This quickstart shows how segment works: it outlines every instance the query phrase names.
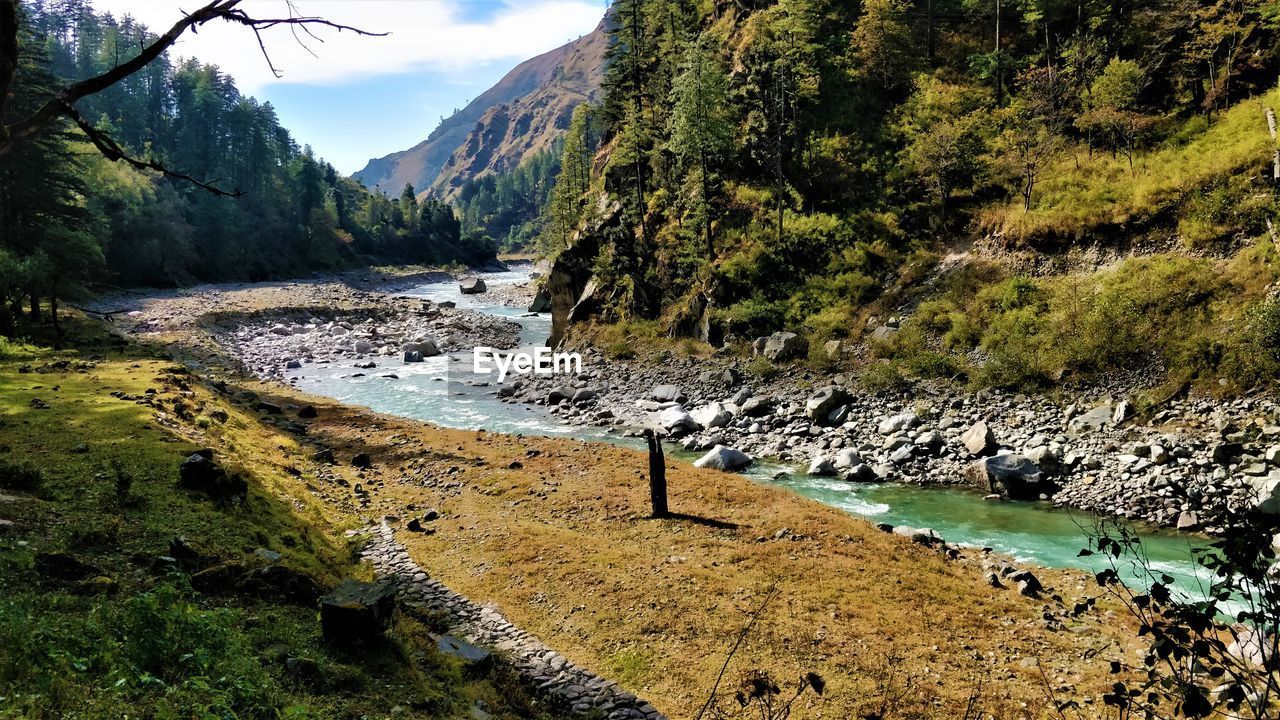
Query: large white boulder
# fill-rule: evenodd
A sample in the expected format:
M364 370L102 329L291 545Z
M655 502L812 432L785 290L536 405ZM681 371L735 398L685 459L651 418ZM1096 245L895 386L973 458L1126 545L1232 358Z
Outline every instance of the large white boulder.
M751 457L740 450L722 445L717 445L694 463L694 467L717 469L725 471L733 471L750 465L753 461Z

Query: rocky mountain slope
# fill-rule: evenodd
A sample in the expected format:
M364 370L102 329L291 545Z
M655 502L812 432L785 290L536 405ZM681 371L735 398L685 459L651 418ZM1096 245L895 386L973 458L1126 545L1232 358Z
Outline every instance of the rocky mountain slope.
M582 102L594 100L600 89L607 41L603 20L593 32L570 43L520 64L497 83L453 116L443 121L424 141L409 149L372 160L353 176L370 188L376 187L395 195L407 182L420 190L430 189L430 194L443 196L469 178L491 171L513 168L526 157L549 147L567 128L573 109Z

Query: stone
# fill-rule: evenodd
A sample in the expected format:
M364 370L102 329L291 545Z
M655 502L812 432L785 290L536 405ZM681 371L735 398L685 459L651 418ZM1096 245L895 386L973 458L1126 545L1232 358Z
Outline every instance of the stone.
M690 413L692 417L702 428L709 429L723 427L729 424L733 418L733 414L721 402L714 402L708 405L701 406Z
M929 528L916 528L908 526L897 526L892 529L893 534L908 538L915 543L925 545L931 545L942 541L942 537L933 530Z
M821 424L827 424L832 413L842 406L847 404L850 400L848 393L842 389L834 386L829 386L816 391L806 402L806 414L811 421Z
M184 460L179 469L179 486L185 489L204 493L214 497L225 497L242 496L247 493L247 482L238 475L228 473L212 460L213 451L202 451L193 454Z
M597 391L591 388L580 388L574 392L571 401L577 403L587 402L596 399L597 395Z
M1177 530L1193 532L1200 529L1200 522L1197 513L1193 511L1184 511L1179 514L1176 523Z
M266 600L281 601L291 604L306 607L313 607L324 590L318 582L308 574L285 565L273 563L265 567L245 571L235 582L235 589L240 592Z
M899 432L903 432L912 428L918 423L918 416L913 412L905 412L885 418L879 424L877 429L880 435L888 436Z
M716 469L726 471L733 471L750 465L753 461L751 457L738 449L722 445L718 445L694 462L694 467Z
M801 337L795 333L789 332L776 332L766 339L762 353L769 360L781 362L799 357L807 351L807 342Z
M312 460L316 462L328 464L336 464L336 459L332 449L325 448L316 452L312 456Z
M299 360L293 359L287 361L285 365L285 370L302 369L302 364Z
M371 457L368 453L362 452L354 455L351 461L351 465L359 469L369 469L373 465Z
M303 419L313 419L318 416L318 412L314 405L306 405L299 409L297 413L297 417Z
M487 292L487 287L483 279L476 277L462 279L459 284L460 293L469 295L474 294L481 294Z
M862 462L859 452L855 449L851 448L843 448L835 453L833 460L833 464L836 469L847 470L852 468Z
M872 341L878 343L886 343L892 340L899 332L899 328L893 327L886 325L882 325L877 327L872 331L871 336Z
M842 340L834 339L826 342L823 347L825 357L830 361L834 361L839 359L843 350Z
M323 635L326 641L342 647L352 647L372 644L381 640L394 621L397 612L396 591L396 581L389 577L374 583L365 583L347 579L330 593L320 598L320 612Z
M695 431L699 429L698 423L684 409L677 405L667 408L659 413L658 422L661 427L671 433L677 433L685 431Z
M769 414L773 409L775 404L773 398L758 396L754 396L749 398L741 404L741 414L747 417L760 417Z
M881 475L872 467L864 463L859 463L855 465L845 474L844 479L852 482L877 482L882 479Z
M527 311L533 313L544 313L551 312L552 306L550 294L545 290L539 290L535 295L534 299L528 307Z
M809 465L807 473L812 476L832 476L836 474L836 469L832 460L829 456L820 455L813 458Z
M937 455L942 451L946 444L945 438L939 433L935 431L928 431L920 434L915 440L914 445L932 455Z
M968 482L984 492L1000 494L1011 499L1036 500L1049 488L1039 467L1029 459L1023 456L1010 454L987 457L976 461L965 470L965 478Z
M1247 481L1253 486L1255 509L1268 514L1280 514L1280 474L1274 473L1266 477L1258 478L1251 478Z
M359 340L354 343L354 349L357 354L367 354L373 352L373 345L366 340Z
M1132 405L1129 401L1125 400L1116 404L1113 410L1111 420L1112 424L1118 426L1133 416L1134 412Z
M1232 463L1244 453L1244 448L1242 444L1238 442L1224 442L1215 446L1212 452L1212 458L1214 462L1220 465L1228 465Z
M972 456L977 456L991 455L998 449L999 445L994 433L985 421L975 423L961 435L961 442Z
M660 402L682 402L685 396L678 387L668 384L661 384L653 387L650 393L650 398Z
M563 401L572 399L576 392L575 389L568 387L554 387L548 392L547 401L548 405L556 405Z
M423 355L418 351L408 351L403 353L403 363L420 363L424 361Z
M1082 431L1086 430L1097 431L1102 429L1111 423L1114 413L1114 408L1108 404L1088 411L1069 420L1068 429Z
M1039 593L1043 590L1043 586L1036 576L1030 570L1020 570L1013 573L1008 576L1009 581L1015 584L1021 594L1028 597L1038 597Z

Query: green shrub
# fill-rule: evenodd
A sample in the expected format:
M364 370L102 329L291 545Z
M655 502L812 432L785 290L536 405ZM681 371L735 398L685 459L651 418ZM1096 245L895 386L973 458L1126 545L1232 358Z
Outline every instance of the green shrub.
M909 383L895 364L887 362L878 362L867 366L862 372L858 379L861 385L869 392L876 393L900 390L908 387Z
M760 380L769 380L777 376L782 371L774 363L765 356L761 355L755 357L745 365L745 369L748 374Z

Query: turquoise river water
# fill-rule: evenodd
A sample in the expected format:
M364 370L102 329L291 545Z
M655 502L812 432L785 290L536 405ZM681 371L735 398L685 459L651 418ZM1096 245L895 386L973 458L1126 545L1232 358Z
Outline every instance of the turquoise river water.
M1102 560L1077 556L1087 544L1086 531L1096 518L1088 513L1059 510L1046 503L987 502L979 494L958 488L920 487L902 484L857 484L806 475L804 469L760 462L745 474L758 482L773 484L872 521L932 528L951 544L973 547L988 547L1034 565L1098 570ZM640 447L640 441L600 429L566 425L540 406L500 402L491 386L477 387L472 381L470 352L457 356L439 356L418 364L403 365L398 359L382 362L377 370L360 371L339 365L307 366L297 384L306 391L379 411L451 427L517 434L569 437ZM1184 590L1191 591L1208 575L1193 562L1192 549L1205 543L1200 539L1163 530L1142 530L1143 547L1154 569L1173 575ZM548 315L528 316L523 309L487 304L485 295L463 296L454 282L423 285L400 294L456 303L460 306L508 318L522 325L522 343L531 346L543 343L551 331ZM515 271L482 275L490 288L528 280L526 272ZM677 461L691 461L697 456L675 450L671 454ZM785 477L773 478L779 469L790 471ZM397 379L382 377L393 372Z

